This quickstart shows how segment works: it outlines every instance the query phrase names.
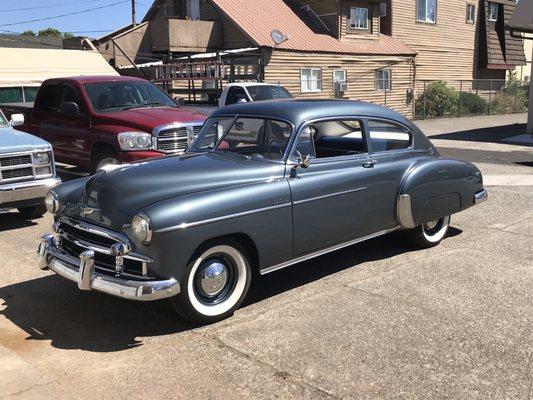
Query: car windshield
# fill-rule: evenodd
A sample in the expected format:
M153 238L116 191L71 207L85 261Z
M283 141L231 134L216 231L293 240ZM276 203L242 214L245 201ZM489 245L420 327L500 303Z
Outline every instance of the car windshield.
M291 99L292 95L284 88L280 86L274 85L259 85L257 86L248 86L247 89L253 101L262 101L276 99Z
M227 117L216 117L208 119L189 151L194 152L207 152L205 151L239 154L248 157L278 161L283 159L292 131L291 125L285 122L263 118Z
M139 81L116 81L114 82L107 82L88 84L84 85L87 94L93 106L96 111L108 111L162 106L169 107L178 107L176 103L164 92L152 83Z

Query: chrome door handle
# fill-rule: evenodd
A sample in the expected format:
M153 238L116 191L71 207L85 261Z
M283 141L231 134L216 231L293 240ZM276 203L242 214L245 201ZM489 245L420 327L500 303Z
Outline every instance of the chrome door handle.
M372 161L367 161L362 164L363 167L366 168L374 168L375 164L376 166L377 161L375 160L370 160Z

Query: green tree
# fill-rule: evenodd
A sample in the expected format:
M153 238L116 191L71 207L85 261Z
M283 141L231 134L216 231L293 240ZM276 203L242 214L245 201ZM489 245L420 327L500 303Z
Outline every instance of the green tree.
M38 36L41 37L62 37L62 33L58 29L49 27L43 30L41 30L38 32Z
M31 30L27 30L23 32L20 34L23 36L35 36L35 32L34 32Z

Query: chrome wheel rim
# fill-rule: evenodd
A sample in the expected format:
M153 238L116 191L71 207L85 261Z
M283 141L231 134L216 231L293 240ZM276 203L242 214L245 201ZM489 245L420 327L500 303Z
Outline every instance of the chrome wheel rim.
M99 162L97 166L97 170L99 170L109 165L120 165L120 161L114 158L104 158Z
M231 259L222 255L217 255L208 259L201 263L194 277L194 290L199 301L207 305L211 305L218 304L225 301L232 293L235 285L236 268Z
M428 222L424 225L424 227L427 231L431 231L434 230L442 219L440 220L436 220Z

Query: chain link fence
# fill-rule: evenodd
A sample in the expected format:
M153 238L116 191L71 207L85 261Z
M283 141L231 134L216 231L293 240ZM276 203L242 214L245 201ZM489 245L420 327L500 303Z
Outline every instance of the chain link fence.
M0 104L19 103L34 102L38 91L39 87L28 87L17 86L15 87L0 87Z

